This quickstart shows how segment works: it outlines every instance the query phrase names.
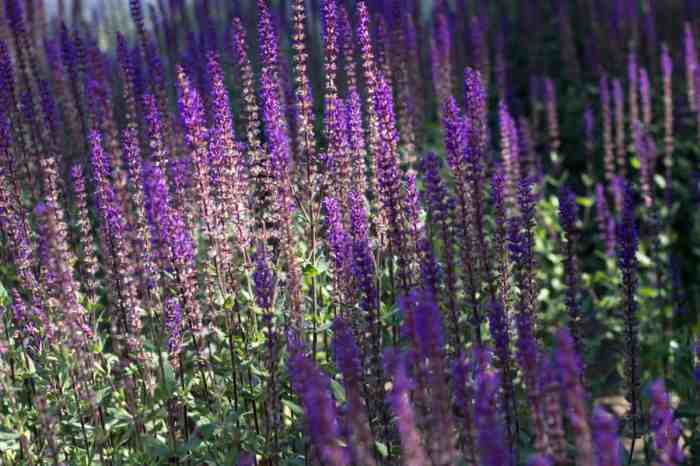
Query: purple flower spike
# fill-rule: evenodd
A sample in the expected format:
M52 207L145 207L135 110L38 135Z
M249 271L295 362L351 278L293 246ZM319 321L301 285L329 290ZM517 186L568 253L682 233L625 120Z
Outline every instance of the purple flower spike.
M625 370L627 385L627 397L630 404L630 414L632 422L633 435L637 435L639 408L639 344L636 296L637 283L637 261L636 257L637 245L637 229L635 221L635 215L632 190L629 186L625 186L623 192L623 205L620 222L616 225L617 261L622 277L622 287L624 312L626 357Z
M154 164L162 169L168 164L168 156L164 145L161 121L160 115L157 106L157 99L152 95L148 94L144 94L142 100L143 100L144 116L147 132L149 144L151 151L151 159Z
M441 160L434 152L428 152L422 157L419 167L422 177L424 188L422 195L423 201L430 216L431 221L436 224L447 220L449 211L448 204L448 199L449 193L444 183L440 174Z
M141 4L141 0L129 0L129 5L130 13L139 34L143 36L144 30L144 20L142 8Z
M598 466L620 466L620 454L621 450L617 432L618 432L618 423L614 416L600 406L596 406L593 413L592 419L593 437L595 444L598 462Z
M438 294L441 281L442 270L435 256L432 244L428 238L420 238L417 243L417 251L420 257L420 269L421 281L424 288L428 290L434 295Z
M386 80L380 76L375 97L375 110L378 118L379 134L379 150L375 155L375 164L376 174L379 186L379 198L383 214L387 220L390 250L398 258L398 282L401 289L406 292L411 281L409 256L407 250L406 223L402 214L405 203L405 194L402 188L401 175L398 162L398 136L391 88Z
M561 329L556 336L556 349L555 358L562 387L562 392L566 401L566 413L573 431L577 454L577 463L582 464L594 464L594 454L590 427L588 423L588 415L586 405L586 393L581 383L582 375L582 367L579 355L576 351L573 338L567 329Z
M375 269L369 242L367 220L363 196L354 191L349 193L348 200L348 205L350 220L350 231L352 238L352 254L353 258L352 269L352 274L359 287L361 295L360 305L363 310L367 312L369 318L378 308L378 301L377 291L375 285Z
M335 403L329 391L329 379L307 358L301 352L295 351L290 358L289 365L289 370L293 375L292 386L300 398L307 419L309 433L312 441L317 449L324 464L331 466L344 466L350 463L346 448L342 446L341 441L340 428Z
M578 208L576 204L576 197L574 192L567 186L563 186L560 190L559 195L559 217L562 228L566 233L573 232L575 229L575 225L577 218L577 212Z
M333 264L333 280L335 291L339 295L340 303L345 303L345 294L349 294L348 284L352 255L352 242L343 225L342 220L341 208L337 200L333 198L327 197L322 202L323 209L325 216L326 240L331 253Z
M654 434L654 445L656 449L656 464L663 466L673 466L681 464L684 460L684 455L679 442L681 435L681 427L678 421L674 420L673 411L663 380L657 380L651 385L650 390L651 405L650 410L650 427Z
M265 250L265 246L261 243L259 243L256 250L255 257L255 269L253 273L253 278L256 304L262 309L268 311L272 308L272 304L274 289L273 275L269 266L267 254Z
M352 335L351 329L347 322L339 318L334 320L333 327L334 337L333 344L335 360L338 367L343 376L344 382L348 388L358 389L361 382L362 373L361 368L361 358L359 350Z
M347 124L349 141L352 172L352 183L355 190L364 195L367 189L366 162L365 160L366 152L364 130L362 124L362 117L360 96L357 91L353 89L349 94L345 102Z
M489 327L491 335L494 340L495 352L502 366L510 362L510 332L508 326L508 320L504 309L502 305L496 302L492 302L490 306L489 319Z
M576 349L579 354L583 354L581 330L581 315L578 303L578 267L576 251L578 236L576 224L577 218L577 212L576 195L570 188L563 186L560 191L559 196L559 213L560 223L563 230L566 241L565 247L564 268L564 278L566 286L566 305L569 316L569 324L575 344Z
M472 152L476 153L477 158L481 158L481 153L485 148L488 136L487 133L488 128L486 120L487 116L487 111L486 92L480 71L467 67L464 72L465 92L465 110L468 123L468 134L469 146Z
M236 144L230 104L218 55L214 52L208 52L207 57L207 72L210 77L211 85L211 93L210 98L214 125L211 130L209 141L209 153L212 176L212 184L223 206L215 206L219 216L225 215L241 227L242 210L247 189L246 181L243 171L243 165L242 156ZM238 240L243 241L243 237Z
M22 36L25 32L22 6L20 0L7 0L5 3L5 15L12 31L15 36Z
M482 466L505 466L510 464L510 451L507 445L503 425L498 408L500 385L498 374L492 371L478 371L476 375L476 386L474 416L476 429L478 433L478 448Z
M0 97L2 100L3 108L13 108L16 97L15 82L13 66L11 56L6 44L0 40Z
M528 466L552 466L553 464L552 460L548 456L540 454L536 454L531 456L528 460Z
M334 339L333 346L336 364L343 377L343 383L348 401L348 410L351 415L347 417L353 433L353 441L351 447L358 464L372 466L376 464L372 454L373 442L372 433L370 429L365 404L362 399L362 378L361 355L353 337L350 326L343 319L337 318L333 324Z
M416 421L416 416L410 402L410 394L411 384L406 369L405 357L397 355L398 360L395 362L393 385L389 398L393 413L396 417L397 428L401 442L404 466L423 466L430 463L423 448L421 438Z
M442 359L444 348L444 343L440 313L432 297L429 293L424 293L417 301L418 304L415 311L415 324L417 341L416 343L423 358L436 359Z
M429 291L423 290L419 292L412 291L399 303L406 318L405 324L408 328L404 330L414 339L413 343L417 351L419 370L424 374L428 386L432 387L431 397L429 401L431 412L437 416L434 428L434 437L431 437L429 450L437 464L453 464L456 453L452 438L454 428L450 414L450 396L443 379L446 370L444 366L444 340L440 313L432 295Z
M243 452L238 456L237 466L256 466L256 460L254 455L247 453Z
M533 236L534 220L534 198L531 181L525 178L520 181L518 188L518 204L521 215L510 219L508 227L508 248L520 292L516 322L518 333L518 356L521 366L530 377L534 377L537 363L537 345L534 335L533 308L535 296L534 283L534 240Z

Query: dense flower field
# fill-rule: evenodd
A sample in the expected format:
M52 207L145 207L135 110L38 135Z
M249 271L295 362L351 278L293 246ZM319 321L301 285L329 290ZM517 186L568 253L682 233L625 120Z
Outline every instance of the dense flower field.
M696 39L700 31L700 8L695 1L609 0L249 0L94 1L4 0L0 20L0 465L180 465L459 466L569 465L588 466L700 464L700 241L700 69Z

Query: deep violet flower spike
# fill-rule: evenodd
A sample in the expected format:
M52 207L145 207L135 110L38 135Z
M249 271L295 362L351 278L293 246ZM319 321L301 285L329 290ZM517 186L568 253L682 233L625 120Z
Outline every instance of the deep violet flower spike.
M163 140L162 126L156 98L150 94L144 94L142 98L144 111L144 119L148 137L149 145L151 152L151 159L155 166L164 169L168 164L168 159L167 154Z
M344 319L336 318L333 323L333 351L335 362L343 378L343 384L346 392L348 411L347 421L352 432L350 446L356 463L371 466L376 464L372 452L374 443L365 406L362 397L363 391L362 368L362 357L353 337L351 327Z
M578 301L578 277L576 248L578 239L576 226L577 216L577 210L576 195L571 189L566 186L562 186L559 195L559 217L566 241L564 259L564 279L566 286L566 305L569 316L569 324L577 352L582 355L581 320L581 316Z
M620 443L618 437L618 424L615 417L600 406L595 406L591 423L592 423L593 437L597 454L598 466L620 466Z
M351 244L350 239L345 230L342 221L341 209L337 200L333 198L327 197L322 202L323 209L325 216L326 238L332 254L336 276L336 280L344 280L343 275L347 269L348 264L351 256Z
M649 423L654 435L654 444L656 451L656 464L663 466L673 466L681 464L684 460L684 455L679 443L681 435L681 427L678 421L674 420L673 410L671 406L670 399L665 387L663 380L657 380L651 386L649 390L651 399L650 416Z
M440 312L432 294L425 289L418 292L411 291L406 299L400 303L408 324L413 319L415 342L427 382L433 388L429 402L431 411L436 418L433 428L435 435L434 443L430 449L436 452L433 456L436 464L453 464L456 455L455 446L451 438L454 428L450 411L450 395L444 382L444 339Z
M349 464L347 449L340 444L340 427L335 402L330 394L328 377L319 370L314 364L300 353L290 358L290 372L296 373L295 380L292 384L301 400L307 420L308 428L311 439L317 449L324 464L331 466L344 466Z
M14 35L21 36L25 31L22 6L20 0L7 0L5 3L5 16Z
M5 108L11 108L15 93L15 81L12 61L10 53L5 42L0 40L0 97Z
M258 30L260 46L260 51L263 67L273 68L272 72L277 72L279 54L277 34L271 13L267 4L267 0L257 0L258 18Z
M286 121L280 99L279 84L270 70L263 72L260 78L262 117L268 142L268 147L271 166L274 179L280 182L286 177L287 170L290 158L290 142L288 137Z
M560 189L559 196L559 217L562 228L566 233L573 232L575 228L578 207L577 207L575 194L568 186L564 186Z
M401 443L404 466L422 466L430 463L423 448L421 438L416 421L416 416L410 401L411 383L407 373L406 366L405 357L401 355L396 355L393 384L389 399L393 413L396 417L396 423Z
M487 140L487 132L488 128L486 120L487 116L487 96L480 71L472 68L466 68L464 73L465 91L465 110L468 123L468 136L469 146L477 159L481 157L482 152L485 148Z
M178 107L180 111L180 115L185 133L185 142L191 146L195 146L200 143L205 137L206 130L205 128L204 107L199 93L192 84L182 68L178 67L177 71L178 77Z
M482 466L504 466L510 464L510 454L506 442L504 427L500 415L498 407L500 386L499 378L496 372L490 371L478 371L476 377L476 389L474 414L475 424L478 435L478 448Z
M44 123L49 130L53 137L55 137L58 126L56 102L55 102L50 85L45 79L38 79L39 93L39 97L43 115L44 117Z
M129 7L131 16L140 34L144 29L144 19L141 4L141 0L129 0Z
M253 273L253 277L255 297L256 304L261 308L265 310L271 310L274 290L273 275L270 269L268 257L263 244L259 243L256 250L255 257L255 268Z
M12 309L11 319L12 323L17 331L17 336L21 339L29 323L29 315L27 308L23 299L16 288L12 288L10 291L11 299L11 311Z
M167 338L167 349L170 361L177 361L182 348L182 312L181 307L177 299L173 297L166 298L164 305L164 322Z
M507 237L509 255L513 264L516 281L520 290L516 320L518 336L517 346L519 363L528 376L534 377L537 363L537 344L534 336L533 307L535 294L534 285L534 237L533 239L535 201L531 180L522 177L518 186L518 204L520 215L509 219Z
M241 452L239 456L237 462L237 466L256 466L256 460L254 455L245 452Z
M553 464L552 460L548 456L541 454L536 454L529 457L527 465L530 466L552 466Z
M348 207L350 219L350 231L352 238L352 265L351 269L353 276L357 283L361 293L360 306L365 312L370 312L376 309L378 305L378 299L377 290L375 284L375 269L369 242L367 220L364 204L364 197L355 191L351 191L348 196Z
M623 203L621 215L621 219L616 227L616 250L618 266L622 276L622 286L625 328L625 350L626 354L625 369L625 374L627 385L627 398L630 404L630 413L633 431L633 435L637 435L639 408L639 353L638 320L636 314L637 306L635 297L637 286L637 261L636 257L637 245L637 229L635 221L633 194L630 186L623 186Z
M461 169L464 159L464 152L467 141L467 130L464 117L461 114L454 97L450 96L442 103L442 124L444 131L445 158L450 169L455 172Z
M122 233L123 226L121 224L117 207L115 194L110 182L110 170L108 161L102 147L102 137L97 131L91 131L90 135L91 161L92 171L96 186L95 194L97 202L97 206L101 216L105 222L107 228L111 235L118 235Z
M169 207L168 189L164 174L158 166L150 163L144 163L142 170L142 174L144 181L144 200L147 217L153 243L152 247L156 254L160 254L162 260L168 257L166 250L158 245L167 245L168 237L165 231L165 222Z
M508 319L504 309L503 305L495 301L490 302L489 317L489 327L490 333L494 341L495 353L503 370L504 367L510 365L510 331L508 325Z
M346 386L355 388L359 388L361 381L362 374L361 365L361 357L359 349L353 337L350 327L346 321L337 317L333 324L333 329L334 337L333 341L334 359L343 377Z
M441 357L444 349L444 339L442 327L441 316L432 296L429 292L423 292L418 298L414 316L418 349L424 358L436 358Z
M438 293L442 270L435 256L432 244L429 239L425 238L418 239L417 250L420 257L420 274L423 287L428 290L434 295Z
M577 454L577 463L582 464L594 464L594 453L586 404L586 394L581 382L582 376L582 366L579 354L576 352L574 340L568 330L565 328L558 331L556 338L556 344L555 359L562 388L562 393L566 402L566 413L573 431Z
M375 98L375 108L379 123L379 150L375 157L376 176L379 184L379 198L384 216L387 220L389 231L388 235L391 252L398 258L398 282L403 290L407 290L410 280L410 268L406 245L406 230L402 214L402 208L405 203L402 187L400 170L398 163L398 137L391 90L387 81L380 76Z
M426 153L422 158L419 164L419 170L422 175L424 190L422 193L422 198L432 222L436 224L447 220L449 211L448 206L448 196L449 194L440 174L441 160L433 151Z

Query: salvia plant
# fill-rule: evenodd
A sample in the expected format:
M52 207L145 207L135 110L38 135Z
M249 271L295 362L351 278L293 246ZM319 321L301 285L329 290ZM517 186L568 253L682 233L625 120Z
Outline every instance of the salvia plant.
M700 229L700 70L697 46L700 21L698 2L457 0L128 0L4 0L0 14L0 465L483 466L675 466L700 464Z

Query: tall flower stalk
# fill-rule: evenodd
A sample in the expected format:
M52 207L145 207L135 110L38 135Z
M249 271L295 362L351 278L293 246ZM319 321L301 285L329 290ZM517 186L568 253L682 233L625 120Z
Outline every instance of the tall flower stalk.
M569 316L569 326L576 350L579 355L583 354L582 338L581 331L581 313L578 301L578 258L576 252L576 248L578 240L577 228L576 224L577 220L577 212L576 197L573 191L566 186L561 188L559 195L559 213L560 223L564 232L565 241L564 264L564 279L566 286L566 305Z
M631 188L627 185L624 190L624 201L620 220L616 227L616 252L618 265L622 278L621 286L624 321L625 347L625 376L627 388L626 398L630 404L629 417L629 423L633 440L639 435L640 419L639 341L636 293L638 284L637 243L637 230L635 218L633 195ZM634 443L630 449L634 451Z

